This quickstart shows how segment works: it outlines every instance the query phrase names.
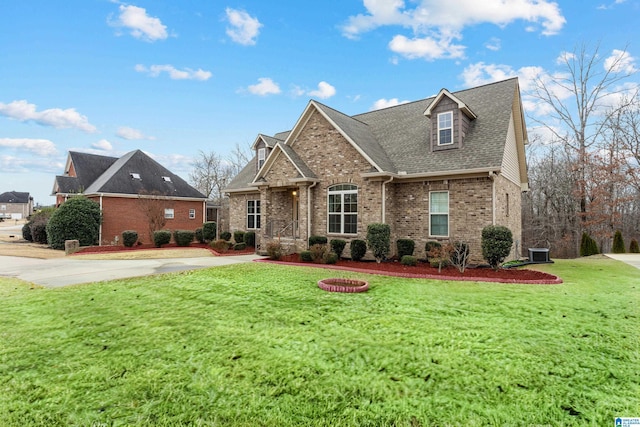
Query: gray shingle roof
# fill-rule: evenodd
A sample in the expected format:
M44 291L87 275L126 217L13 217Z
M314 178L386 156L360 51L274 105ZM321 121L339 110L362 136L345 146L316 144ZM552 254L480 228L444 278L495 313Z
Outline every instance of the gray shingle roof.
M29 202L30 196L28 192L21 192L12 191L8 192L0 193L0 203L9 203L24 204Z
M115 157L104 156L93 154L70 151L69 156L70 160L74 167L76 176L72 177L66 175L62 176L56 176L56 183L58 187L58 191L62 193L82 193L88 187L118 159ZM69 171L65 171L67 174Z

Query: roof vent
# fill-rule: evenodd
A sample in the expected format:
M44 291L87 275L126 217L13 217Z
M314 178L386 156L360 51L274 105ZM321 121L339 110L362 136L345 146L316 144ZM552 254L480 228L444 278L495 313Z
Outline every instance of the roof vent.
M171 177L168 176L164 176L162 177L163 181L167 182L171 182Z
M130 175L132 179L136 179L141 180L141 177L139 173L130 173Z

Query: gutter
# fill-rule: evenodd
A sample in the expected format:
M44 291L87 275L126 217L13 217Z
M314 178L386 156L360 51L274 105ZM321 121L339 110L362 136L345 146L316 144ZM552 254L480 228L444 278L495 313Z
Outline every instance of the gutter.
M102 246L103 223L103 222L102 218L101 218L99 229L99 246ZM103 195L102 193L99 195L100 199L100 208L101 216L102 217L103 209Z
M382 204L381 221L383 224L386 223L386 185L394 180L394 176L392 176L387 180L382 182L381 190L382 194L381 193Z

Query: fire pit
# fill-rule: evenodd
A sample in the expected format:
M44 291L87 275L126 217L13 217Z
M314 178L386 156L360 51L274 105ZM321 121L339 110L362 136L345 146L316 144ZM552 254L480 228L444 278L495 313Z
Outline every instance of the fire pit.
M360 292L364 292L368 290L368 282L359 280L346 279L338 278L329 278L318 281L318 287L326 291L331 292L355 293Z

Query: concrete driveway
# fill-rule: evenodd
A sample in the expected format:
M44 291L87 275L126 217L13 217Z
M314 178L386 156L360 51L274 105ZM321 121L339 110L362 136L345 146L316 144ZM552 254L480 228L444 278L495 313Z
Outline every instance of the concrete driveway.
M7 256L0 256L0 276L13 277L50 288L55 288L69 285L151 275L170 272L199 269L239 263L248 262L260 257L255 255L238 255L236 256L185 258L139 260L89 260L70 257L51 259L41 259Z
M605 254L607 257L624 262L637 268L640 269L640 254L608 254Z

